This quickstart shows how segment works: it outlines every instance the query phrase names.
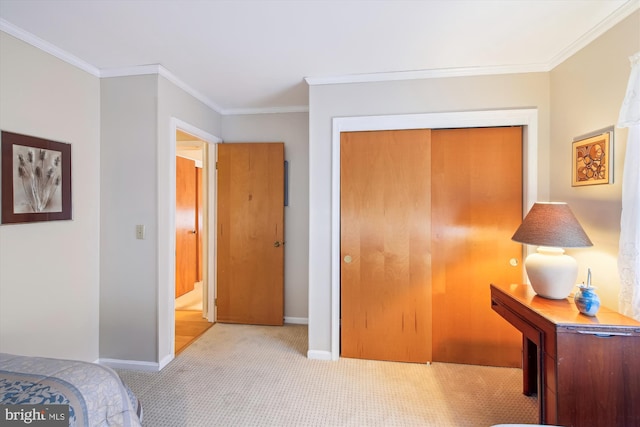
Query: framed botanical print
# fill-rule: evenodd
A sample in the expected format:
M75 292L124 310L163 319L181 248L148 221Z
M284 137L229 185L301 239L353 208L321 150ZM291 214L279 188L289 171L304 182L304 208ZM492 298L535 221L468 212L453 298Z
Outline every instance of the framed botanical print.
M10 132L2 131L0 135L1 139L1 171L2 183L1 220L2 224L33 222L71 219L72 206L71 201L71 144L64 143Z

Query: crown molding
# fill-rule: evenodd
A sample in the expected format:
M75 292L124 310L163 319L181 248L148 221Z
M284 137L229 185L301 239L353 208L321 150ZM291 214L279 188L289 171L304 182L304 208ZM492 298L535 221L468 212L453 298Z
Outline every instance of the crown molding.
M84 61L64 50L0 18L0 30L8 34L82 70L96 77L101 78L118 77L155 74L161 75L174 84L197 99L216 112L222 114L222 108L181 80L161 65L155 64L109 69L100 69Z
M308 105L302 105L300 106L270 107L262 108L236 108L224 109L222 112L223 115L241 115L264 114L293 113L308 113L309 109Z
M121 77L128 77L142 75L158 75L163 77L195 98L219 114L222 114L223 109L218 105L180 79L174 74L160 64L149 64L144 65L101 70L100 77L102 78Z
M640 0L630 0L617 9L604 20L573 43L545 64L514 65L483 67L468 67L418 70L361 74L344 75L320 77L305 77L305 81L311 86L318 85L361 83L440 78L455 77L465 77L487 75L548 72L573 55L640 8Z
M96 67L44 40L16 26L1 18L0 19L0 30L51 55L76 67L94 76L99 77L100 75L100 70Z
M549 70L553 69L582 49L613 27L636 11L640 9L640 0L630 0L610 14L608 17L586 33L549 61Z
M180 79L175 75L161 65L158 65L159 69L158 74L168 80L172 83L203 103L204 104L219 114L223 114L223 110L220 106L204 95L196 90Z
M393 81L457 77L488 75L521 73L540 72L545 72L549 71L548 66L544 64L531 64L529 65L495 66L489 67L468 67L418 70L390 72L357 74L337 76L319 77L305 77L305 81L311 86L320 85L361 83Z
M550 60L547 64L512 65L484 67L467 67L356 74L320 77L309 76L304 79L309 86L320 85L360 83L473 76L506 74L548 72L573 55L640 8L640 0L630 0L612 13L603 21ZM119 77L156 74L162 76L219 114L223 115L268 114L309 112L309 107L305 105L301 106L257 108L236 108L224 109L180 79L160 64L153 64L102 70L42 39L0 18L0 30L80 69L92 75L100 78Z
M122 77L127 77L132 76L143 75L160 74L161 65L157 64L147 64L149 65L133 66L129 67L115 68L101 69L99 77L103 78Z
M143 75L157 74L164 77L171 82L205 104L210 108L222 115L229 115L285 113L308 112L308 106L271 107L263 108L236 108L224 109L188 85L160 64L145 65L112 69L105 69L101 70L100 77L106 78L113 77L123 77Z

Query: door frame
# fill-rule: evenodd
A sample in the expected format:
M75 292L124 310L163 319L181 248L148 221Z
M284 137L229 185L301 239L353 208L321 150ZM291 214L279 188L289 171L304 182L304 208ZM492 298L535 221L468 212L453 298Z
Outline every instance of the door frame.
M157 326L158 342L157 347L158 353L159 371L175 358L175 253L176 249L175 238L176 169L175 163L176 149L176 131L180 130L196 136L208 144L206 176L207 188L207 214L205 220L207 224L215 224L215 165L216 153L215 144L221 143L222 139L177 118L171 116L169 130L168 147L159 147L158 160L158 229L158 289L157 312L158 319ZM202 280L207 283L208 307L214 307L215 289L215 255L215 233L208 233L207 237L203 242L206 247L206 275ZM215 321L214 310L209 309L207 319L211 322Z
M538 191L537 185L538 145L538 111L535 107L527 109L491 110L475 111L395 115L339 117L333 118L332 127L331 241L331 360L338 360L340 353L340 158L340 132L415 129L427 128L431 129L511 126L523 126L523 212L527 212L537 199Z

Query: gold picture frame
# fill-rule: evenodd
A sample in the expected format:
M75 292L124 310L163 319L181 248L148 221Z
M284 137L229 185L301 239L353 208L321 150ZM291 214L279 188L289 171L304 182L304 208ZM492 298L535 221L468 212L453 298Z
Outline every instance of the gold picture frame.
M582 139L575 140L572 145L572 186L584 186L613 183L613 161L611 141L611 132L606 132L601 134Z

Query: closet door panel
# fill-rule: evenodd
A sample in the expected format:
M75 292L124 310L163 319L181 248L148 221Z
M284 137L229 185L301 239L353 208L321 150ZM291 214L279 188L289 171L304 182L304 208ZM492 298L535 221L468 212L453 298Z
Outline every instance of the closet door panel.
M522 339L518 332L490 309L489 283L522 283L522 246L510 240L522 219L522 127L516 127L436 130L432 131L432 184L433 310L433 361L483 365L521 367Z
M404 131L350 132L342 134L341 143L341 356L347 357L424 363L431 360L430 197L430 130L405 130Z

